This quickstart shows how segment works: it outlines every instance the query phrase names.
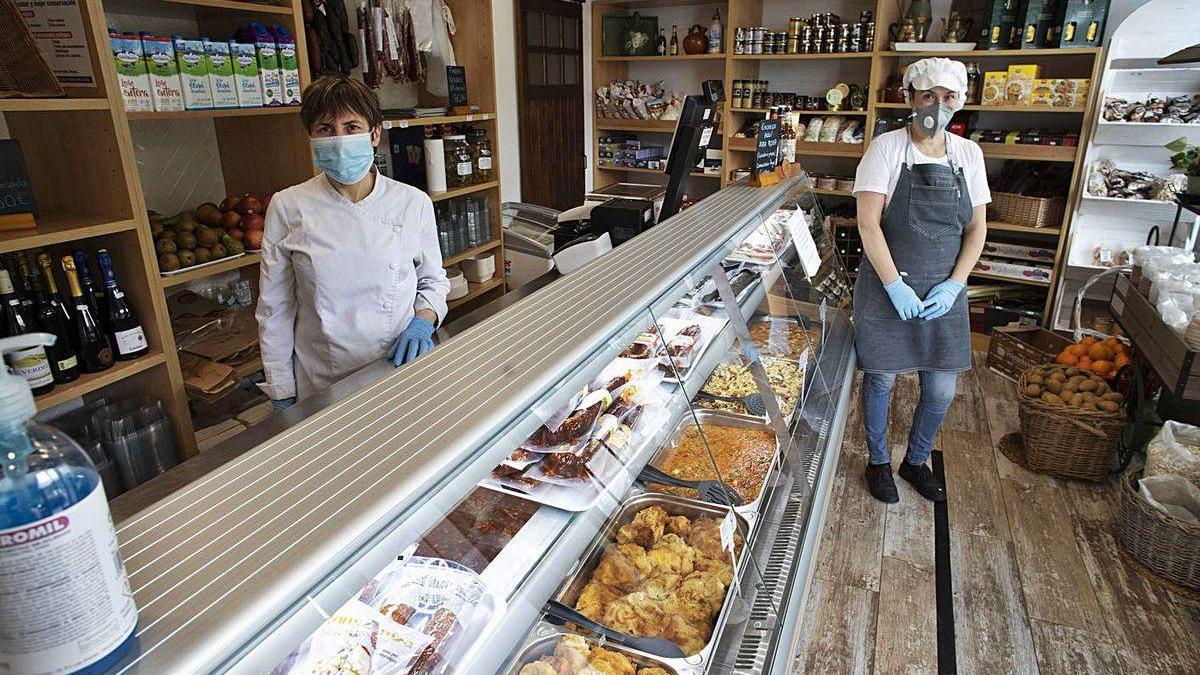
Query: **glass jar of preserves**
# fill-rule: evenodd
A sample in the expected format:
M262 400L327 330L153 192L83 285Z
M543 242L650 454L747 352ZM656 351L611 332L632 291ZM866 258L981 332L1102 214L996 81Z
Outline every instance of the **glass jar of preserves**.
M456 134L444 136L444 150L447 187L451 189L469 186L474 182L474 163L471 151L464 135Z
M488 182L494 179L492 150L486 129L473 129L472 134L471 146L474 163L475 178L476 182Z

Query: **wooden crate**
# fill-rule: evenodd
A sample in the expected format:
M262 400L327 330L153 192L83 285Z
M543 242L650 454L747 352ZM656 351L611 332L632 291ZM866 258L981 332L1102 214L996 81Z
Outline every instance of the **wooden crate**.
M1164 323L1155 307L1134 287L1129 276L1123 273L1116 281L1110 301L1110 310L1142 356L1162 379L1166 387L1179 399L1200 402L1200 353L1188 349L1183 337L1170 328Z
M1014 326L999 326L992 331L988 352L987 362L988 368L1015 383L1029 367L1053 362L1056 356L1072 342L1049 331L1036 327Z

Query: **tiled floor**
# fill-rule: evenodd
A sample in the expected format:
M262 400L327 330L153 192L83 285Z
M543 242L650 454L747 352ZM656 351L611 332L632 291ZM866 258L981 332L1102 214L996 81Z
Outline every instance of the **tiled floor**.
M939 438L947 480L956 660L959 673L1200 673L1200 607L1151 585L1121 561L1115 534L1117 484L1096 485L1058 480L1028 472L1007 460L998 450L999 439L1018 427L1014 385L986 370L979 355L976 369L960 377L958 395ZM937 673L933 506L900 479L901 502L887 506L869 497L862 476L867 456L857 409L848 424L806 617L799 671L822 675L841 673ZM900 462L912 411L918 395L915 376L900 379L893 398L890 438L894 463Z

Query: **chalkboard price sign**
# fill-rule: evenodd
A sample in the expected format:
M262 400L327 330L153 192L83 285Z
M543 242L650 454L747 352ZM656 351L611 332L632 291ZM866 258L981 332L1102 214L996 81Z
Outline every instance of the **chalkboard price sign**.
M0 140L0 216L19 214L37 214L32 188L28 178L19 141L11 140Z
M454 108L468 106L467 84L464 66L446 66L448 89L449 107Z
M780 120L762 120L759 124L759 130L757 138L754 167L753 173L758 176L775 172L778 158L780 138Z

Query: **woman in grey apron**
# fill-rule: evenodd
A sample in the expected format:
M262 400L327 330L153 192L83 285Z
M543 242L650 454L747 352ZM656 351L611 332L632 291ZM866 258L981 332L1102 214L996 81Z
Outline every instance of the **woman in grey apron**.
M921 394L909 434L907 452L898 472L929 500L944 501L945 490L926 464L937 432L953 400L958 372L971 368L970 330L965 282L980 253L986 229L983 204L975 204L963 164L970 159L972 178L985 184L975 197L986 194L986 176L978 146L956 136L953 143L945 129L967 84L963 64L945 59L926 59L913 64L905 74L905 85L914 108L912 127L880 135L871 145L856 178L855 192L865 255L854 290L855 341L859 366L864 372L862 387L863 417L869 456L866 478L870 492L885 503L898 501L887 443L888 406L897 373L919 372ZM889 193L880 194L880 161L900 163Z

